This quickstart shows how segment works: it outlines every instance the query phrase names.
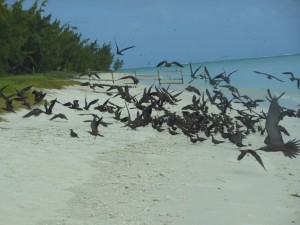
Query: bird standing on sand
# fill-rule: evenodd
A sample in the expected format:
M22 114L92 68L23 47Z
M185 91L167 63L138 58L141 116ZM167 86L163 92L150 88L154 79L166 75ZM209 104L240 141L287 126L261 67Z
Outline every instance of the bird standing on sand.
M78 138L78 134L73 131L73 129L70 129L70 136L74 138Z

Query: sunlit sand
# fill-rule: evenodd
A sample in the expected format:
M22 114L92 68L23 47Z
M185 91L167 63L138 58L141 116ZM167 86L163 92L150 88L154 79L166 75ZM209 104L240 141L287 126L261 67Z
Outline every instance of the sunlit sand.
M0 163L0 224L11 225L52 225L63 224L67 225L84 224L93 225L106 224L174 224L178 225L215 224L257 224L265 225L282 224L300 224L299 189L300 176L299 157L292 160L284 157L282 153L259 153L263 159L267 172L251 157L246 157L241 161L237 161L238 148L227 141L223 144L215 145L209 140L194 144L183 134L171 136L167 130L159 133L150 126L143 127L133 130L114 120L111 114L97 112L105 122L113 123L107 127L100 126L99 131L104 137L95 137L89 134L90 124L82 121L91 119L90 115L80 116L78 112L58 104L53 109L54 113L64 113L69 120L49 120L50 116L43 114L37 117L22 118L29 110L24 110L4 115L5 122L0 123L1 140ZM99 98L99 105L111 97L103 93L92 92L89 87L73 86L60 90L46 90L48 101L56 98L62 103L78 99L80 104L84 103L85 96L89 100ZM299 138L300 125L299 118L287 117L281 123L291 135L288 139ZM191 101L192 93L185 91L179 96L182 100L169 109L175 112L180 112L182 107ZM244 142L255 149L263 145L264 137L253 133ZM141 94L144 86L139 85L129 90L132 95ZM117 105L124 106L124 100L117 97L110 100ZM72 138L69 133L72 128L80 138ZM133 109L130 109L133 116L137 112ZM127 116L127 111L123 110L122 115ZM90 111L96 113L95 109Z

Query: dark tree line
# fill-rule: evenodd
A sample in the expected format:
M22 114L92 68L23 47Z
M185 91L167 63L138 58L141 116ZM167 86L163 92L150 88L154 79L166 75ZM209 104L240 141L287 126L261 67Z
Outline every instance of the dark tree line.
M84 72L89 68L96 70L109 70L114 56L111 51L111 44L104 44L100 47L97 41L92 42L88 39L83 39L80 33L77 32L77 28L73 27L69 24L61 24L59 20L52 20L51 15L43 15L44 9L48 0L43 0L40 5L38 0L27 10L23 10L23 4L25 0L19 0L9 6L4 0L0 0L0 73L13 74L20 74L36 72L44 72L62 69L66 69L69 71Z

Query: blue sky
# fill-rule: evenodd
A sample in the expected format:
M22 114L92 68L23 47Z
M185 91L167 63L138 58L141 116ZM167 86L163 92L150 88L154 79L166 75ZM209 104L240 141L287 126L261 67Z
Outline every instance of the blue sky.
M183 63L221 60L300 53L300 0L163 0L49 0L45 9L45 15L51 14L53 19L57 18L63 23L70 22L71 26L76 26L84 38L90 38L93 42L96 38L100 45L111 42L115 53L114 37L121 49L133 45L137 47L124 52L124 56L119 57L124 60L124 68L154 66L162 60L177 61ZM25 0L24 8L33 5L34 0ZM8 4L15 0L7 0Z

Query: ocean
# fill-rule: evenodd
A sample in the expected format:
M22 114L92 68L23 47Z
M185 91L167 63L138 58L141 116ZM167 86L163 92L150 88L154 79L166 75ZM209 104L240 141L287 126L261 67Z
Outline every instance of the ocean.
M191 63L193 70L194 70L200 66L202 66L197 74L204 74L204 66L209 71L211 78L225 71L228 74L236 70L238 70L230 76L230 84L236 87L240 93L248 95L254 99L264 99L267 94L267 89L269 89L273 95L280 95L283 91L285 93L279 102L285 107L297 108L300 103L300 89L297 89L297 81L292 82L289 75L281 74L284 72L293 72L295 77L300 78L300 54L293 55L286 55L269 57L251 58L232 60L217 61L197 63ZM182 77L184 81L183 85L170 84L170 88L177 89L182 89L183 86L191 85L203 91L210 86L202 79L198 78L190 83L191 79L190 64L183 64L184 68L173 66L170 68L163 67L159 68L155 67L150 67L127 69L122 69L120 72L135 74L141 79L141 83L148 84L158 83L155 77L158 77L158 68L161 75L162 74L167 74L174 71L174 74L182 73ZM275 79L269 79L264 75L253 72L257 71L270 74L283 81L281 82ZM222 88L225 94L229 94L226 88ZM168 87L168 84L163 85Z

